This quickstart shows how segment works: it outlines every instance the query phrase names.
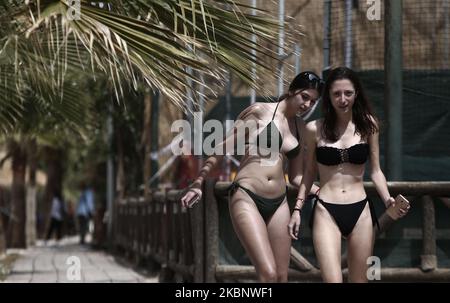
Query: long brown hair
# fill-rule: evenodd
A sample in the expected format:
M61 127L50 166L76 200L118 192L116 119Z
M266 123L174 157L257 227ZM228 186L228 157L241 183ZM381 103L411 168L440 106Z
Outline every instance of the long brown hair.
M322 108L324 116L324 120L321 133L324 138L332 142L336 142L338 138L338 135L335 130L337 118L335 110L332 105L330 95L330 89L332 84L336 81L346 79L352 82L355 89L356 97L352 109L353 121L355 125L355 134L359 134L362 138L366 138L375 133L379 130L377 126L378 121L374 114L371 106L365 94L359 79L354 71L346 67L338 67L331 71L325 83L322 100Z

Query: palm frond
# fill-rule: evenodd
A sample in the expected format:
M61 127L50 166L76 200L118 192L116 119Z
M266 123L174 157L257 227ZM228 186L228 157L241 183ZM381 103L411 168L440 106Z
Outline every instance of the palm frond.
M81 1L81 19L70 21L67 17L68 1L60 1L48 1L42 8L33 26L29 28L28 35L45 25L47 29L58 22L65 32L71 34L75 38L69 40L75 41L87 50L90 56L91 67L97 68L108 75L118 98L122 95L122 82L132 83L136 87L138 76L153 88L159 90L181 107L185 108L187 91L191 89L190 81L202 85L213 94L218 88L204 84L202 78L214 79L213 84L223 84L225 70L231 70L247 83L263 93L269 94L264 83L252 74L252 68L256 67L257 74L273 75L274 80L277 76L273 67L267 64L267 59L278 60L276 51L279 21L266 15L252 16L242 11L250 7L234 1L171 0L167 1L152 0L148 1L135 0L127 1L110 0L111 11L91 6L88 1ZM258 37L257 42L253 42L251 38L252 33ZM254 58L250 54L253 49L259 54ZM287 40L294 38L288 31ZM136 13L140 15L145 17L136 18ZM188 67L192 68L192 72L187 72ZM63 49L65 41L60 41Z
M277 20L261 9L256 17L247 13L251 7L238 1L226 0L208 1L202 0L109 0L110 10L92 6L90 1L81 0L81 15L79 20L71 20L68 14L69 0L4 0L0 5L0 106L0 131L6 132L14 128L17 122L23 119L25 99L32 95L36 106L41 107L36 113L42 111L74 124L82 123L72 102L76 103L80 92L67 91L68 75L91 75L95 77L106 77L119 102L127 85L136 89L144 83L161 92L182 109L186 111L188 101L196 102L202 90L207 95L216 95L229 70L262 94L270 95L265 83L278 78L273 63L279 60L276 50L280 26ZM286 46L295 39L296 30L286 31ZM264 81L256 75L265 74ZM252 34L257 37L256 42L252 40ZM188 100L187 95L192 95L193 100ZM256 56L251 55L252 51L256 52ZM256 73L251 72L256 67Z

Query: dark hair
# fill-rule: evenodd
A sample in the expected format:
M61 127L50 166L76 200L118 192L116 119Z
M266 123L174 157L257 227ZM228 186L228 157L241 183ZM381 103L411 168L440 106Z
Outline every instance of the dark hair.
M62 200L62 194L60 189L56 188L55 188L53 192L54 197L59 198L57 199Z
M377 121L370 104L364 92L360 81L355 72L347 67L337 67L331 71L325 83L324 92L322 99L322 107L324 116L324 120L321 135L326 139L332 142L338 141L337 135L335 131L337 118L336 113L331 103L330 92L331 86L335 81L340 80L347 79L351 81L355 89L356 98L352 110L352 118L355 125L355 134L359 134L362 138L366 138L379 130L374 120Z
M321 95L323 87L324 82L322 80L318 75L310 71L306 71L298 74L292 81L289 86L289 91L294 91L298 89L311 89L309 88L316 89L319 93L319 95Z
M309 71L306 71L299 73L292 81L289 86L288 92L294 92L294 91L299 89L303 90L310 89L315 89L318 91L319 97L321 96L323 88L324 83L322 79L316 74L313 72ZM281 101L288 97L288 94L283 94L277 101Z

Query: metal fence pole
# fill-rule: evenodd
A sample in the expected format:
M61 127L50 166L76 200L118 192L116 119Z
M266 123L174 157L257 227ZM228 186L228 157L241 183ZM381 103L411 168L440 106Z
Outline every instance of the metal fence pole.
M444 28L444 57L444 61L443 68L446 69L450 68L449 43L450 29L450 25L449 18L450 20L449 2L448 0L444 0Z
M254 104L256 101L256 92L254 88L251 88L250 95L250 104ZM256 11L255 9L257 5L257 0L252 0L251 5L252 6L251 13L252 15L256 15ZM255 79L256 77L256 72L255 63L253 63L252 70L252 78ZM254 58L256 61L256 52L255 48L251 50L252 58ZM252 41L255 45L256 43L256 35L254 34L252 34Z
M353 1L351 0L346 0L345 5L345 52L344 56L345 60L344 62L345 66L346 66L350 68L352 67L352 11Z
M224 129L225 137L231 129L232 128L231 117L231 110L232 88L232 75L230 71L228 74L228 80L226 88L225 105L225 114ZM230 180L231 172L231 163L228 157L225 157L223 162L225 174L225 178L227 181Z
M284 72L283 59L285 54L284 53L284 22L285 6L285 2L284 0L280 0L279 3L279 25L280 27L279 38L278 57L280 61L279 62L279 71L278 88L278 92L277 90L278 97L282 95L283 94L284 84L283 82L284 78Z
M297 75L301 70L301 60L300 56L301 50L299 43L296 43L294 53L296 54L295 57L295 75Z
M402 118L402 47L402 0L390 0L385 2L385 72L384 76L385 90L385 108L387 124L387 137L385 170L389 181L402 180L402 131L403 127Z
M332 6L331 0L325 0L324 3L324 18L323 22L324 26L324 30L323 51L323 70L327 70L330 69L330 53L331 31L331 4Z

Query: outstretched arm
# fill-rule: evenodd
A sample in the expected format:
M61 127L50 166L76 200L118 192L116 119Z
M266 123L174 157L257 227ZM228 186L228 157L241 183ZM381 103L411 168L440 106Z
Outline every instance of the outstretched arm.
M187 207L192 204L193 199L200 199L201 195L202 195L201 186L204 180L210 173L218 163L222 161L224 152L226 153L231 146L233 146L236 139L237 134L239 134L237 130L246 120L257 119L260 114L260 106L255 104L249 107L242 112L237 118L236 122L232 128L227 134L226 138L220 143L215 146L215 155L211 156L206 160L204 165L201 169L198 176L191 185L185 195L181 198L181 202L183 207Z

